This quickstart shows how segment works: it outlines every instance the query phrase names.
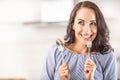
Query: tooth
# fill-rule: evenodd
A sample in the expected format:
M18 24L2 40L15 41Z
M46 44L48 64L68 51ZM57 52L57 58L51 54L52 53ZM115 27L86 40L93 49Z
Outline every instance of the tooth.
M85 38L89 38L91 36L82 36Z

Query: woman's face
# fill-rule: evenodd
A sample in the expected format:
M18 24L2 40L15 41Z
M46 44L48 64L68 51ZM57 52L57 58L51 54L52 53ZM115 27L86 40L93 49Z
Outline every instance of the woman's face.
M86 45L87 41L93 41L95 38L97 34L97 27L96 18L94 10L90 9L91 8L87 8L83 7L85 8L80 8L77 12L75 18L73 26L73 30L75 31L75 42L80 43Z

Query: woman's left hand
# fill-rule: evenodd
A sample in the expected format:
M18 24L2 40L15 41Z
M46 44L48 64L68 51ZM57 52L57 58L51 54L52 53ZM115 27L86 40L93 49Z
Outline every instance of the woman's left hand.
M89 58L87 58L86 62L85 60L84 68L84 72L86 79L87 80L94 80L94 75L96 68L96 64Z

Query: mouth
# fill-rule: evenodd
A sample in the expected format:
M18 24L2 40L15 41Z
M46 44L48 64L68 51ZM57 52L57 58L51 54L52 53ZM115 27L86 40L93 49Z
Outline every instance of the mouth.
M85 40L91 40L92 39L92 35L91 34L89 35L81 34L81 37Z

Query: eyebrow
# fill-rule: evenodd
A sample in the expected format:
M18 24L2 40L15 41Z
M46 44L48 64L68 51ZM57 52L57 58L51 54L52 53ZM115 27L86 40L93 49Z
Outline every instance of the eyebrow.
M89 22L96 22L96 20L92 20Z
M96 22L96 20L92 20L89 22ZM80 19L77 20L85 21L86 20Z
M77 19L79 20L84 21L86 20L81 19Z

